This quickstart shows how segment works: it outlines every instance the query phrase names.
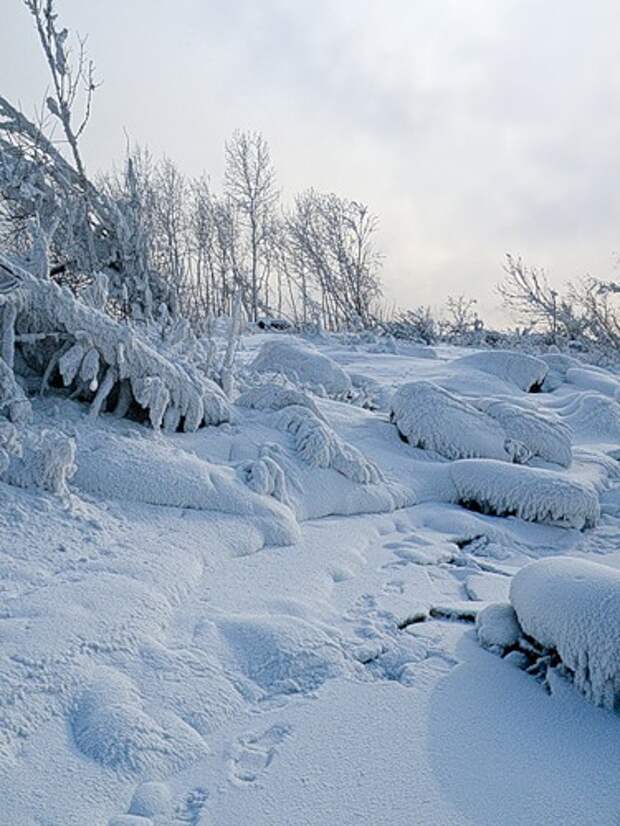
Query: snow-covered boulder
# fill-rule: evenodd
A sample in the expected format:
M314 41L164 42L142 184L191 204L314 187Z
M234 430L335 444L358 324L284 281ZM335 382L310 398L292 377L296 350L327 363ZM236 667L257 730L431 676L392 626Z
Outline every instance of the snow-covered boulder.
M597 392L614 399L620 398L620 382L611 374L599 368L593 367L588 368L581 366L568 369L566 375L566 381L571 384L583 390Z
M548 370L548 366L543 360L520 352L505 350L490 350L468 354L452 362L453 367L473 369L490 374L526 392L535 392L541 388Z
M556 650L563 664L574 674L575 685L591 702L609 709L620 708L620 571L607 566L581 559L556 557L536 561L520 570L513 579L510 592L510 599L523 631L545 648Z
M562 353L549 353L538 356L547 364L549 369L543 384L543 390L550 393L566 381L566 374L569 369L583 367L582 363L573 357Z
M320 390L333 397L346 397L351 391L351 381L347 373L333 360L308 344L303 344L289 340L266 341L251 365L252 369L262 373L283 374L294 382Z
M434 451L451 460L458 459L480 457L511 461L514 455L507 443L506 434L499 423L467 402L429 381L418 381L403 385L396 391L391 404L391 418L403 438L413 446Z
M553 471L509 464L488 459L458 461L449 466L450 475L456 490L457 500L463 506L489 514L501 516L515 516L528 521L541 522L579 529L595 526L601 513L598 498L593 488Z
M620 404L615 400L593 391L579 393L565 401L556 408L558 412L580 440L587 442L608 441L613 443L620 442Z
M546 461L566 467L570 465L572 460L571 440L572 434L570 427L553 413L542 413L504 401L489 399L479 399L474 402L475 406L500 424L509 438L524 445L532 456L538 456Z
M515 611L510 604L502 603L492 603L481 610L476 619L476 631L479 642L485 648L502 654L508 649L517 644L522 633Z

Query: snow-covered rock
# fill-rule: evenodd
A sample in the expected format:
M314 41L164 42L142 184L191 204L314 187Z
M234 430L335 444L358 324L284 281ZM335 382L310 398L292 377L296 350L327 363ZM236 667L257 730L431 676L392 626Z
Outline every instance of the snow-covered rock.
M456 459L480 457L511 461L513 457L502 426L492 418L446 390L429 381L420 381L402 385L394 395L391 405L391 418L400 433L412 446L434 451L449 459Z
M320 390L333 397L345 397L350 393L352 386L350 377L336 362L310 345L288 340L274 340L265 342L251 365L252 369L262 373L283 374L294 382Z
M509 464L489 459L475 460L461 460L450 465L449 470L460 504L487 513L502 516L515 516L528 521L541 522L579 529L595 526L601 513L596 492L589 485L583 484L553 471Z
M482 609L476 618L476 631L479 642L485 648L502 653L517 643L522 633L515 611L510 604L500 603L493 603Z
M533 392L541 388L548 370L547 364L539 358L519 352L506 350L490 350L468 354L452 362L453 367L473 369L490 374L526 392Z
M563 557L537 560L520 570L515 576L511 585L510 598L523 631L544 647L556 650L564 665L573 672L576 687L592 702L608 709L620 708L620 570L585 560Z

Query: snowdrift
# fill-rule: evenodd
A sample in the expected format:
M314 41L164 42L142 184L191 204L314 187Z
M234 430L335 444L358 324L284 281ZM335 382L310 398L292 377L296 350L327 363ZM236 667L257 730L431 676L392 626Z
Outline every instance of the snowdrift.
M235 403L242 407L252 409L277 411L290 406L306 407L319 418L323 418L316 404L310 396L297 388L286 387L268 382L248 389L239 395Z
M510 599L523 631L539 643L543 648L556 650L562 662L573 674L576 687L592 702L611 710L620 708L620 571L582 559L557 557L537 561L521 569L514 577L510 591Z
M480 457L509 461L513 459L503 428L499 423L467 402L458 398L446 390L429 381L418 381L401 386L393 397L391 405L391 419L396 425L401 436L413 446L435 451L449 460Z
M577 482L553 471L507 464L503 462L487 459L458 461L449 466L449 472L457 493L457 502L467 508L498 516L515 516L528 521L549 523L571 528L582 529L595 526L601 513L598 498L594 490L588 485Z
M351 379L345 371L329 357L319 352L310 345L292 341L275 340L265 342L250 367L260 373L283 374L295 383L305 385L333 397L347 397L352 389Z
M541 388L548 370L548 365L541 359L515 351L489 350L466 355L451 362L454 367L477 370L494 376L512 385L525 392L538 392Z
M169 507L223 512L249 518L263 529L266 544L285 545L295 542L299 537L299 528L291 511L275 499L255 493L238 479L233 468L214 465L156 439L118 436L110 432L93 431L79 434L77 440L77 469L73 481L79 489L102 497Z

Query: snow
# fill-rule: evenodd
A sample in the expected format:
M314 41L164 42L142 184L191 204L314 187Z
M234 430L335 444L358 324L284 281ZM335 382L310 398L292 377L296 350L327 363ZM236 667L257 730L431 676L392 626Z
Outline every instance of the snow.
M511 384L522 391L531 392L541 387L548 371L548 365L539 358L518 352L497 350L491 350L468 354L458 359L455 363L455 367L462 369L475 370L495 376Z
M503 355L490 371L468 365L466 348L438 346L434 358L400 340L396 348L378 346L371 336L244 334L227 411L230 421L195 429L198 407L182 433L180 411L165 400L172 386L148 369L112 392L149 399L148 422L129 421L105 403L96 417L88 414L94 389L70 399L79 382L93 382L97 341L84 350L69 390L61 389L58 372L42 398L40 372L33 380L26 418L0 425L2 507L0 530L0 826L19 824L194 826L408 824L414 820L446 826L490 824L553 824L614 823L620 808L620 715L609 711L618 658L614 601L620 572L620 467L616 459L615 400L602 387L585 389L563 378L575 365L567 362L554 390L526 395L524 373ZM309 354L309 372L259 371L252 367L266 343ZM404 444L388 414L398 396L408 397L400 418L410 418L412 443ZM572 669L587 696L609 710L590 704L570 685ZM488 451L489 443L500 455L469 457L472 444ZM336 393L328 378L343 373L347 391ZM420 450L415 435L421 427L434 444ZM160 355L170 362L171 344Z
M592 702L608 709L620 708L620 571L588 560L560 557L539 560L521 569L513 579L510 591L510 599L523 630L545 648L557 650L562 662L573 674L576 687Z
M515 515L522 519L563 525L579 529L592 527L597 523L600 513L598 498L592 487L549 470L510 465L490 459L486 460L460 460L451 466L451 477L456 489L458 501L468 507L475 507L483 512L506 516Z
M434 451L449 459L477 457L512 460L507 448L505 432L500 425L468 403L431 382L421 381L402 385L393 397L391 405L391 417L402 437L415 447Z
M307 385L317 390L321 390L329 396L338 397L346 396L351 390L352 385L349 377L340 365L311 345L290 339L284 340L276 339L265 342L251 365L253 370L262 373L282 374L298 384Z

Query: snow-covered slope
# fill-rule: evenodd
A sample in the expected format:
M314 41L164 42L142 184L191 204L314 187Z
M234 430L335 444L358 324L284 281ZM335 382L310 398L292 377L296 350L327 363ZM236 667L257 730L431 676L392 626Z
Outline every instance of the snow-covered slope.
M474 352L442 346L435 351L401 342L382 347L371 337L322 335L312 339L270 333L243 336L238 394L232 394L221 424L186 433L160 431L104 413L93 419L83 405L53 392L32 400L32 419L0 432L0 466L0 826L175 826L188 825L402 826L415 822L452 826L614 824L620 809L620 717L609 698L618 692L615 598L620 565L620 405L614 395L615 372L585 367L569 355ZM608 710L586 703L570 683L570 671L585 693ZM156 398L151 394L148 407L157 420ZM89 374L83 353L78 368Z

